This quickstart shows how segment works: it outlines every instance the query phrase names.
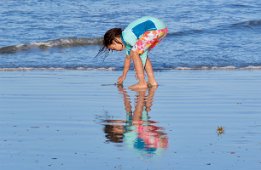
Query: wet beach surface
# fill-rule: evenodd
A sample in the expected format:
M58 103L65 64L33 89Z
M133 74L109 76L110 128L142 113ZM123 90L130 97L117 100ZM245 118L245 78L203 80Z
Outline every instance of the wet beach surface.
M260 86L261 80L260 71L222 71L170 71L156 72L156 77L160 85L158 88L140 92L130 91L127 87L135 82L134 73L130 71L124 87L116 87L113 83L121 73L116 71L54 71L0 72L0 168L5 170L24 169L130 169L138 168L145 169L248 169L261 169L261 160L259 156L261 152L261 95Z

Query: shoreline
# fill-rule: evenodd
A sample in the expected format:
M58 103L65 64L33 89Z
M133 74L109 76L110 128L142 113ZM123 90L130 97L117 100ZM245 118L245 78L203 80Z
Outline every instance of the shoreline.
M122 69L118 69L114 67L106 67L96 68L80 67L72 68L52 67L37 67L39 68L31 67L18 67L16 68L0 68L0 72L6 72L25 71L122 71ZM251 70L249 71L261 70L261 66L250 66L252 65L244 67L226 66L212 66L192 67L183 67L169 68L155 69L153 70L157 72L162 71L187 71L185 70L192 71L231 71L236 70L234 71L241 70L247 70L245 71Z

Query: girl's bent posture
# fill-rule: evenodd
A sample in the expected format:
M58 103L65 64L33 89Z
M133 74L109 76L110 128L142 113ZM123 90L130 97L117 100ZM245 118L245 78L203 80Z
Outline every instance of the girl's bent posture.
M118 84L122 84L126 77L128 71L130 67L131 59L133 60L137 79L138 79L138 83L131 86L129 88L134 90L137 89L144 89L148 87L148 85L154 86L158 85L155 79L151 62L148 56L148 52L157 45L160 41L162 39L166 36L168 30L166 26L163 22L156 18L148 16L136 20L128 25L122 32L122 28L113 28L107 31L104 36L103 43L104 47L101 49L106 50L112 50L121 51L126 48L126 56L124 64L123 74L118 78ZM148 77L148 84L145 82L144 68L146 72Z

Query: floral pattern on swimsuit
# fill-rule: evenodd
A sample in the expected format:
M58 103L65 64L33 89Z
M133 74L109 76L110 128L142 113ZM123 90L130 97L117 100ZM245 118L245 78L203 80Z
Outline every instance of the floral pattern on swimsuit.
M155 30L147 31L142 35L141 36L133 47L132 50L138 52L138 54L143 54L145 51L150 50L156 46L167 34L168 33L168 29L166 27L165 29Z

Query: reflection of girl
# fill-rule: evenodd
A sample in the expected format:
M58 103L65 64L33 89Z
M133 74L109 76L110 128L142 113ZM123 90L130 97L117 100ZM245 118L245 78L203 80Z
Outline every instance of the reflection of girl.
M152 104L152 99L154 95L156 88L150 88L148 96L146 98L146 91L138 92L136 104L134 112L132 114L130 101L128 96L126 90L121 87L117 88L123 95L125 109L127 113L127 117L126 121L118 120L106 120L107 125L105 125L104 132L106 133L106 137L109 141L114 142L125 142L128 146L136 149L146 154L153 154L157 153L160 149L167 148L168 144L168 139L166 134L162 130L162 128L156 126L154 121L149 120L148 112Z
M106 120L104 128L104 131L106 135L107 140L115 143L122 143L123 141L124 126L122 125L126 122L125 121L119 120Z

